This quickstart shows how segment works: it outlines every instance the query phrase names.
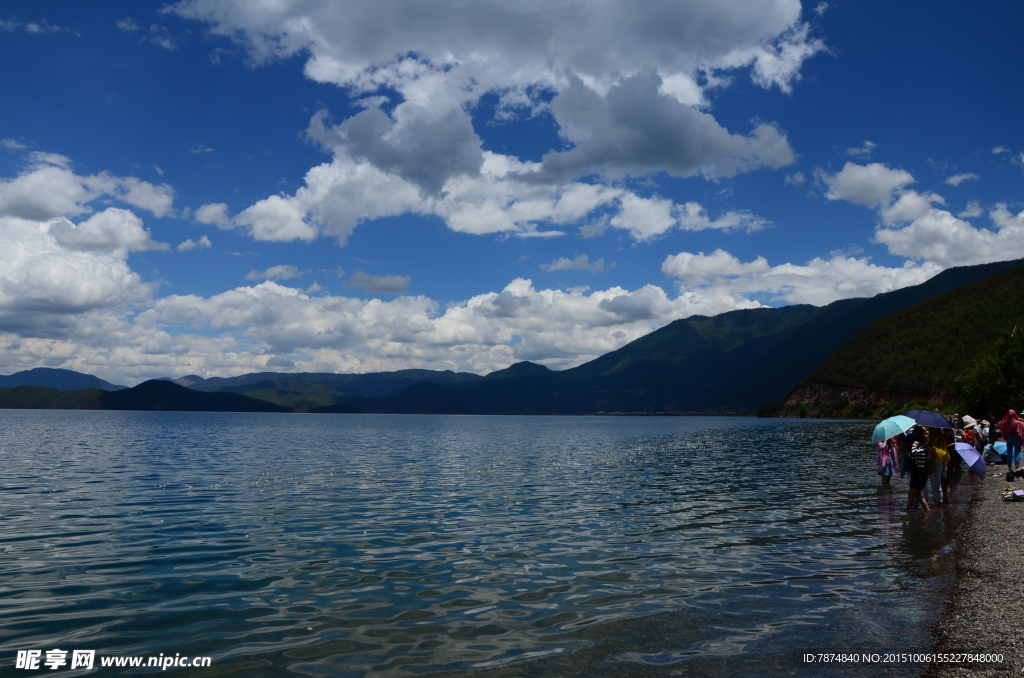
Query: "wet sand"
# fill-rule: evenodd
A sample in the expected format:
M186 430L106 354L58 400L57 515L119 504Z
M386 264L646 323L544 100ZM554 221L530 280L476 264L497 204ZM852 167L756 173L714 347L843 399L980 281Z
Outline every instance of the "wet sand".
M952 676L1003 676L1021 673L1024 668L1024 558L1024 502L1007 502L1002 499L1004 487L1010 484L1005 481L1006 466L992 466L986 479L976 485L966 522L958 539L954 553L956 577L945 614L932 630L936 653L1003 654L1002 663L934 663L923 671L922 678L944 678ZM1024 490L1024 482L1017 480L1013 485Z

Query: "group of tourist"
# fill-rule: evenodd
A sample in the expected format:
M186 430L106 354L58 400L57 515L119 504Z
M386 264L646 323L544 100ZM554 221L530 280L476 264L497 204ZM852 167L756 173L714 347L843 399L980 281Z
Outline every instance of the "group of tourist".
M908 511L919 505L926 511L930 509L926 490L930 487L932 503L948 505L950 492L955 490L962 475L960 454L956 451L956 442L969 444L982 455L998 451L1000 442L1005 443L1005 455L1010 479L1022 466L1022 440L1024 436L1024 420L1012 409L996 423L991 424L995 416L980 420L967 415L960 417L957 413L948 418L953 427L915 426L904 432L878 443L878 473L881 477L883 487L888 487L892 477L898 470L901 478L910 475L907 507Z

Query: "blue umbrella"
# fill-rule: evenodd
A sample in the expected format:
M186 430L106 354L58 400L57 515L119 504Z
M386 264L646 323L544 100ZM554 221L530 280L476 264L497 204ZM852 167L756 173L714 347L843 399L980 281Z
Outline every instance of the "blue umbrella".
M918 425L939 428L955 428L952 422L944 416L936 412L923 410L912 410L904 413L904 415L913 419Z
M970 470L980 477L985 478L986 463L983 457L976 451L974 447L966 443L956 443L955 448Z
M992 451L1004 458L1007 456L1006 443L1001 441L996 442L988 445L984 448L985 453Z
M910 428L916 425L915 421L908 416L898 415L884 420L875 427L872 437L872 442L878 442L886 440L906 431Z

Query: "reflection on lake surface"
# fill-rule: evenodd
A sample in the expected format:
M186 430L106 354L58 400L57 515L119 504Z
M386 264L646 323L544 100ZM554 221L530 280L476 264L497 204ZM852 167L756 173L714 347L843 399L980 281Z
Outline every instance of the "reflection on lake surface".
M938 619L950 573L945 557L965 508L967 486L952 508L906 517L904 481L895 480L892 494L879 492L869 423L715 418L482 417L22 411L0 411L0 477L4 509L0 524L0 672L11 669L17 649L96 649L98 655L210 655L213 666L194 675L279 676L445 675L530 676L792 675L794 649L928 650L927 627ZM921 665L891 668L891 675L916 675ZM865 675L861 667L829 670L828 675Z

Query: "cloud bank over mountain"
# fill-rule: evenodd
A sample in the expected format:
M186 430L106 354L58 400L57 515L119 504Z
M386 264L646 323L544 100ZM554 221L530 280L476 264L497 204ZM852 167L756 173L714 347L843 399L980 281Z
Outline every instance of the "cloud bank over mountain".
M126 16L101 8L84 19L44 2L40 17L10 17L6 49L26 64L27 75L0 76L14 106L0 157L0 370L66 366L123 384L161 375L227 375L264 369L363 371L419 367L487 372L527 359L558 369L578 365L681 317L769 305L830 302L915 285L952 266L1024 257L1024 204L1017 193L1024 140L1011 124L969 117L992 107L928 99L928 117L914 108L933 88L911 91L885 67L902 48L857 31L869 9L785 0L699 0L687 3L448 1L419 5L405 2L186 0ZM937 51L923 39L913 44L932 59L978 65L975 49ZM928 124L948 110L965 124L939 136ZM968 39L953 16L936 19ZM935 69L913 71L923 84ZM884 100L888 116L870 115Z

